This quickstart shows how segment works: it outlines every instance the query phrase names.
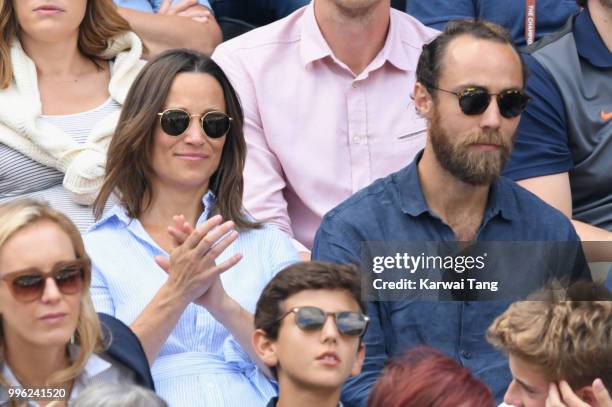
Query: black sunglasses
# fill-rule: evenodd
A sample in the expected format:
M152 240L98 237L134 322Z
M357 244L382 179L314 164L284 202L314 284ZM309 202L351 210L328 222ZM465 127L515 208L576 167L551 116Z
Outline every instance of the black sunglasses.
M19 301L24 302L30 302L41 298L45 289L47 278L53 278L57 287L62 294L75 294L83 289L83 287L89 285L90 275L90 263L88 259L77 259L75 260L57 263L50 272L43 272L37 268L33 268L12 272L5 275L0 279L6 282L13 297Z
M365 331L370 318L359 312L349 311L335 312L326 312L317 307L311 306L304 307L297 307L293 308L279 318L278 321L280 321L290 314L295 312L295 322L299 328L306 331L317 330L321 329L324 325L328 316L332 314L339 332L344 335L357 337L362 335Z
M481 87L470 87L458 92L451 91L434 87L430 88L452 94L458 97L460 107L463 113L467 115L478 115L484 113L487 109L490 103L492 96L496 96L499 110L501 115L506 118L513 118L519 116L526 107L531 98L525 94L522 90L516 89L510 89L504 90L498 93L488 93L488 89Z
M224 137L229 130L233 119L226 114L219 111L211 111L201 115L192 115L183 109L175 108L171 108L157 114L160 116L160 123L162 128L165 133L171 136L178 136L182 134L186 131L190 124L192 117L200 117L200 124L205 134L209 137L214 139Z

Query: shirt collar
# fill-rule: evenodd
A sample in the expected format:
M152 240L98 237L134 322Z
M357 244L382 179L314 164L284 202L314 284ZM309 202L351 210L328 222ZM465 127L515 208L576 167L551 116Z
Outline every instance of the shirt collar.
M411 64L410 58L404 48L404 42L402 27L401 12L391 8L390 19L390 24L388 33L385 44L381 53L384 57L384 61L388 61L397 68L404 71L414 71L415 67L414 60Z
M400 201L401 208L404 213L415 217L427 212L431 216L439 218L429 207L423 194L418 174L417 166L423 154L422 149L415 157L412 163L400 171L396 174L399 187ZM491 187L488 200L483 217L483 225L498 214L507 220L512 220L517 219L517 204L509 189L508 180L502 179L498 179Z
M602 68L612 68L612 52L610 52L601 38L594 24L587 7L575 17L573 32L577 47L578 52L580 56L588 60L593 65Z
M112 364L93 352L88 358L86 363L82 371L76 379L75 388L80 384L85 384L92 378L112 368ZM21 385L6 362L3 365L3 374L8 383L16 385ZM75 345L71 345L69 349L70 360L75 361L81 348Z
M77 380L82 383L86 383L92 378L112 368L112 364L93 352L89 357L84 367L83 371Z
M301 29L300 52L303 65L306 66L315 61L332 55L332 52L324 38L317 23L314 12L314 2L312 2L306 6L301 22L302 26Z
M423 194L418 174L417 166L423 154L423 150L421 150L415 157L412 163L396 174L399 186L400 202L402 211L407 214L416 217L426 212L433 216L433 214L428 206Z
M300 51L302 62L305 67L311 63L329 56L335 59L332 51L323 36L316 20L314 12L314 2L311 2L305 9L301 22L301 32ZM399 13L391 8L389 29L383 48L364 72L368 72L378 68L388 61L399 69L406 71L415 69L410 63L408 56L403 47L401 24Z
M89 230L94 230L101 227L106 224L112 222L117 222L129 228L133 220L128 214L125 208L118 203L105 213ZM197 224L198 225L204 222L210 215L214 209L216 199L215 194L209 190L203 195L202 200L204 210L198 219Z

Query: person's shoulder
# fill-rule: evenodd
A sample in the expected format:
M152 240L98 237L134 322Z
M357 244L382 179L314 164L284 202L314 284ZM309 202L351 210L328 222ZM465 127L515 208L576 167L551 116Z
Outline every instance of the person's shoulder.
M380 210L384 204L388 204L390 199L395 200L399 189L398 178L405 169L402 169L383 178L378 179L366 187L355 193L331 210L324 216L324 220L345 219L352 223L356 223L366 219L360 215L364 212L368 212Z
M428 43L441 33L439 31L425 25L414 17L406 13L392 8L391 13L392 23L398 25L402 42L406 46L416 49L420 52L422 49L423 45Z
M573 22L574 15L567 20L566 24L557 31L549 35L543 37L534 43L522 48L521 51L526 54L533 55L543 51L548 48L552 47L562 39L568 35L572 34Z
M261 226L258 228L253 228L240 230L238 239L240 239L243 241L250 241L257 244L263 244L272 242L276 242L284 240L289 240L288 236L277 227L274 225L267 223L261 223Z
M126 226L130 219L129 218L121 206L116 205L102 215L102 217L95 222L83 236L84 243L88 246L88 251L90 246L93 248L112 245L116 238L127 234Z
M135 374L135 381L140 385L148 388L154 390L154 386L146 356L139 339L127 325L120 320L107 314L102 313L98 313L105 345L105 349L99 356L112 363L119 362L121 366L124 366Z
M224 53L241 54L245 53L250 55L253 52L258 53L265 52L266 49L272 52L279 47L290 45L299 42L301 38L301 25L302 15L306 9L302 8L286 17L264 26L254 29L220 44L215 50L215 54Z

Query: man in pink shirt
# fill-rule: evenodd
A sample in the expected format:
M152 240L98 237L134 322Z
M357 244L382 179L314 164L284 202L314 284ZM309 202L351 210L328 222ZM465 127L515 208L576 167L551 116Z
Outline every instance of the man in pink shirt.
M311 4L278 21L221 44L212 57L224 70L239 94L245 114L245 132L248 148L245 176L245 206L257 219L275 224L305 246L302 251L307 253L323 215L344 200L373 181L405 166L425 144L426 122L417 115L411 95L414 86L416 65L423 44L429 42L437 33L411 17L390 7L390 0L314 0Z

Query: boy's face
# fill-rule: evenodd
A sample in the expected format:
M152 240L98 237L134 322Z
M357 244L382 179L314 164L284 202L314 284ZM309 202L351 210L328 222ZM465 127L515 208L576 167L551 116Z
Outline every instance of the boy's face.
M548 394L550 382L540 368L536 365L527 362L511 354L509 356L509 364L513 379L506 392L504 398L504 403L519 407L545 407L546 401Z
M359 345L359 337L345 336L338 331L333 316L328 316L322 329L306 331L298 327L295 321L296 315L292 311L280 321L278 340L271 341L259 336L260 343L267 342L261 346L255 346L267 366L276 367L280 386L285 382L292 382L293 387L336 390L351 376L359 374L365 354L365 347ZM360 307L347 290L322 290L305 290L288 297L281 305L282 315L293 308L309 306L317 307L326 312L354 311L361 312ZM258 341L256 333L255 342Z

